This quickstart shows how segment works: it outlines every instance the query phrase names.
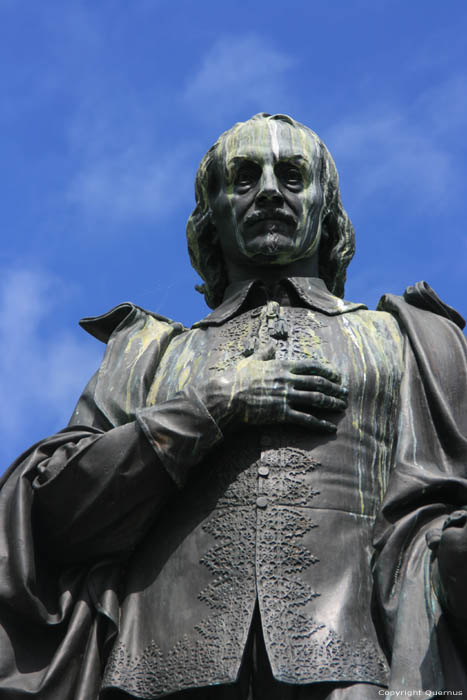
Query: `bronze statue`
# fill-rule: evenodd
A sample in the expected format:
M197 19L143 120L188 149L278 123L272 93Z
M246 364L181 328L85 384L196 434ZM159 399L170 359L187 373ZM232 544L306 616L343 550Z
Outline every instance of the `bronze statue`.
M403 297L385 295L376 312L343 299L346 270L354 251L354 229L341 203L336 168L324 144L312 131L287 116L260 114L224 133L201 161L196 180L196 207L186 227L191 261L205 282L200 288L213 311L190 328L130 304L122 304L103 316L82 320L82 327L107 344L104 362L85 390L66 430L32 447L7 473L1 490L0 659L0 697L75 700L113 698L370 700L384 696L385 690L467 691L466 637L467 531L467 408L465 395L467 360L462 318L423 282L407 289Z

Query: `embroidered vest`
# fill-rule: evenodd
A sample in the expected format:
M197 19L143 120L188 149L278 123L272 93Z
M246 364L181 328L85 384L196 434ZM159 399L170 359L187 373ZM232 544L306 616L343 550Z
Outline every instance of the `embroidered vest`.
M277 359L316 359L338 369L349 389L349 404L345 412L325 414L337 423L336 435L317 433L289 425L245 426L229 436L192 475L187 486L172 499L134 555L128 567L120 630L105 672L103 687L115 687L141 698L157 698L183 689L233 682L238 674L256 600L259 606L267 651L274 676L281 681L300 684L328 681L387 683L388 667L376 633L372 609L372 527L387 484L395 446L403 343L397 324L390 314L360 310L332 317L303 308L280 307L274 301L265 306L248 311L218 327L197 328L174 337L163 356L146 400L148 405L165 401L189 384L202 384L211 372L221 372L269 343L274 343Z

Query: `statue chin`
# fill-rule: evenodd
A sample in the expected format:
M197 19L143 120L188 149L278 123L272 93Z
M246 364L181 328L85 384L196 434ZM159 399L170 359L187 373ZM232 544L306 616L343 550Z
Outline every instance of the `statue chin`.
M280 239L277 233L268 233L258 245L254 246L250 246L252 256L256 259L262 258L270 260L272 262L280 255L281 251Z
M294 242L290 237L283 235L276 231L269 231L267 233L245 242L243 247L245 255L257 262L266 262L270 264L276 264L283 265L292 262L296 259L296 252Z
M311 258L317 251L320 239L320 230L314 235L298 230L290 230L290 227L286 227L275 222L267 222L268 225L258 231L248 231L237 234L237 243L243 254L255 263L272 265L285 266L306 258Z

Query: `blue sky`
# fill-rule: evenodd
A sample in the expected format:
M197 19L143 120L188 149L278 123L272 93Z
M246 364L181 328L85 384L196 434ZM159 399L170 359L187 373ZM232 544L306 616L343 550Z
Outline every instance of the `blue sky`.
M29 444L65 425L85 382L98 366L104 347L77 327L79 317L99 314L126 299L188 324L207 314L203 298L192 289L198 280L190 267L185 244L185 222L193 207L193 180L199 160L222 131L260 111L288 113L314 129L328 145L340 173L342 198L357 232L357 254L349 270L346 298L374 307L383 292L399 293L419 279L426 279L444 299L466 316L467 239L466 235L467 11L465 0L425 1L389 0L238 0L234 3L205 0L40 0L0 0L0 121L4 169L0 170L3 232L0 253L0 382L4 397L0 407L0 471Z

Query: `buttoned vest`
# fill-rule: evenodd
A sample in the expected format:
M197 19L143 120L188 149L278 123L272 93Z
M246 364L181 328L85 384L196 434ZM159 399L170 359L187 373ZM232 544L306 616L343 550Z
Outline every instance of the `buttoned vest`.
M387 485L396 443L399 389L402 372L403 339L394 318L387 313L361 310L329 316L306 308L281 307L273 301L217 326L195 328L177 335L166 348L146 398L147 405L164 402L188 386L201 386L211 373L220 373L272 343L276 359L315 359L339 370L349 391L347 410L341 413L319 413L338 425L335 436L288 425L245 425L235 430L194 469L186 486L171 500L129 562L124 586L120 631L105 671L104 687L116 687L140 698L157 698L187 688L234 682L238 673L255 605L258 601L267 653L276 680L301 684L325 681L387 683L388 665L377 634L377 614L372 597L372 527Z

